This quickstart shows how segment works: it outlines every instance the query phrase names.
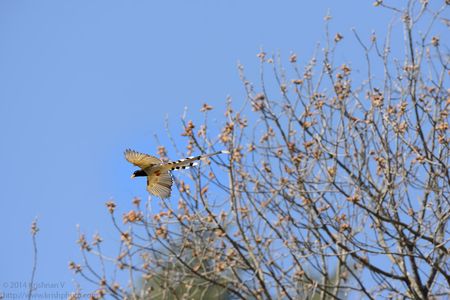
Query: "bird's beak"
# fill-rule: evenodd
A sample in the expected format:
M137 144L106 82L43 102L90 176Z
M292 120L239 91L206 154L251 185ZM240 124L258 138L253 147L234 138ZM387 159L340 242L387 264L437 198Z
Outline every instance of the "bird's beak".
M132 179L136 177L135 174L132 174L131 176L131 180Z

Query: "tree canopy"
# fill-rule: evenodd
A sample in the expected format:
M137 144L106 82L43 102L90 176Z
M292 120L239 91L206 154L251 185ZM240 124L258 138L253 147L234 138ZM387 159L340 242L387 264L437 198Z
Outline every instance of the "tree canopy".
M115 298L191 299L341 299L353 295L364 298L427 299L444 297L450 293L449 238L450 195L449 150L449 129L450 96L446 87L449 73L449 48L436 32L448 30L449 20L443 17L448 10L448 3L432 4L428 1L403 1L401 9L377 0L374 5L392 12L402 29L400 36L391 36L393 25L389 25L384 39L374 34L367 39L354 31L354 51L365 58L366 70L354 70L350 62L340 62L334 57L343 37L328 25L325 44L305 65L300 65L296 54L292 54L286 64L282 58L261 52L257 55L261 65L260 78L254 82L246 77L243 66L239 67L245 94L240 101L228 101L219 129L208 117L213 107L208 104L202 106L203 121L190 120L186 115L181 119L186 146L173 145L182 154L205 153L226 149L231 152L230 156L216 156L184 176L174 178L179 196L166 201L134 199L135 209L123 213L122 224L117 220L118 209L113 201L106 204L121 240L120 254L112 260L117 269L129 274L131 284L123 286L106 273L89 265L94 256L103 261L106 256L100 249L101 238L97 236L89 243L82 233L79 240L84 260L70 265L75 272L98 286L97 296L109 295ZM403 39L403 54L394 56L391 39ZM167 159L168 149L161 145L158 149L160 157Z

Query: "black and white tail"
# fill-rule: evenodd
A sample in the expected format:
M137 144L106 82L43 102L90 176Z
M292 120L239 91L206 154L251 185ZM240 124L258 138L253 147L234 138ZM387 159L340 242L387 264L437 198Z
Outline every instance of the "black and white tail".
M175 161L167 163L166 166L167 166L169 170L174 170L185 169L198 165L198 161L206 159L206 158L220 154L229 154L229 151L223 150L221 151L216 152L209 154L205 154L197 156L193 156Z

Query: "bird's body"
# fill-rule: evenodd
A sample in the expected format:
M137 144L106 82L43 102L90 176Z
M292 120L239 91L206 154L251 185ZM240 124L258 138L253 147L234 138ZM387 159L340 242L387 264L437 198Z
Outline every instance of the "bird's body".
M164 162L156 157L129 149L125 150L125 157L128 161L141 169L134 172L132 177L147 176L147 188L148 192L161 198L170 198L171 188L173 182L170 171L184 169L197 165L198 161L216 155L223 153L228 153L228 151L219 151L214 153L201 155L194 157L190 157L176 161L168 162Z

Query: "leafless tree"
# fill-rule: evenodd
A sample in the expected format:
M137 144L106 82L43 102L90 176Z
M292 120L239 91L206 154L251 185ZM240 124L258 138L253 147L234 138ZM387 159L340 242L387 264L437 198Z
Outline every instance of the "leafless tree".
M450 109L449 91L445 88L449 73L449 55L447 47L435 32L448 30L449 20L444 19L449 1L411 1L401 1L405 7L398 8L377 0L374 5L391 12L398 17L389 27L385 38L373 34L367 42L355 30L352 38L326 30L327 42L302 68L295 53L290 56L288 69L283 68L281 58L268 56L264 51L258 54L261 64L260 80L254 84L245 77L243 66L238 66L247 95L237 104L228 99L223 123L216 124L208 118L212 106L203 104L204 122L193 122L183 115L182 122L187 143L185 151L173 142L179 154L206 153L224 148L231 152L230 156L218 156L175 181L180 198L163 201L134 199L135 209L123 214L123 225L118 220L115 202L106 203L121 240L120 255L111 259L118 269L129 272L130 286L120 286L106 273L91 267L92 254L96 254L103 263L107 257L100 249L101 238L97 236L89 243L81 233L79 242L85 259L80 264L70 263L73 270L98 286L97 296L163 299L213 298L212 289L228 299L342 299L351 295L364 298L433 299L449 297L450 289L449 241L450 191L448 120ZM336 62L335 54L341 43L355 41L355 50L365 58L367 73L360 81L349 63ZM392 39L404 41L403 55L394 55ZM404 36L391 36L394 26L401 26ZM158 151L162 158L167 158L167 149L161 146Z
M33 292L35 289L34 284L37 266L37 261L38 249L37 245L36 236L39 230L37 223L37 218L35 218L31 226L31 233L33 245L33 264L31 274L31 278L28 284L28 292L27 299L32 299Z

